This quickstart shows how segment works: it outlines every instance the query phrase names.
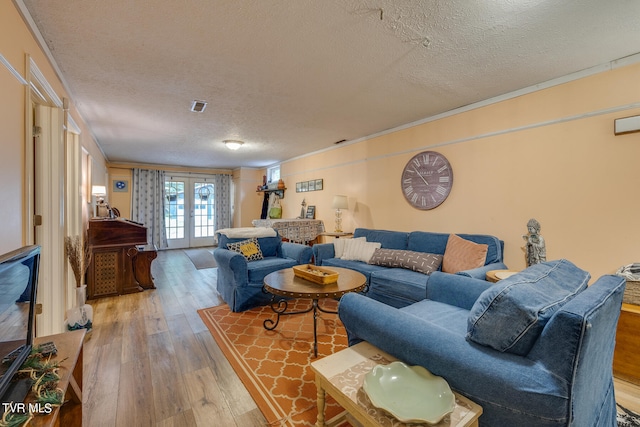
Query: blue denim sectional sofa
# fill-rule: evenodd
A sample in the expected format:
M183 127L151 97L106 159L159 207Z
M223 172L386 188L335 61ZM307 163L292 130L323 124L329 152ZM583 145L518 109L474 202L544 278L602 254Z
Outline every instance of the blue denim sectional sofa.
M392 268L369 264L360 261L335 258L334 243L317 244L312 247L316 265L331 267L332 266L348 268L358 271L366 276L369 289L367 296L395 307L403 307L424 299L426 295L427 284L430 280L429 275L403 268ZM367 242L380 242L382 249L396 249L444 255L449 237L449 233L439 233L419 231L405 232L358 228L354 232L353 238L365 237ZM484 267L459 272L456 274L483 279L487 271L507 268L503 261L503 251L504 243L496 237L488 235L470 234L457 234L462 238L476 243L489 245Z
M495 284L469 277L433 272L430 277L425 299L400 309L389 306L356 293L343 295L339 307L339 316L347 331L350 345L366 341L411 365L420 365L446 380L451 388L481 405L484 413L479 420L480 426L519 427L573 426L577 427L616 426L616 410L612 372L612 364L616 330L625 284L625 279L617 276L604 276L588 287L589 274L564 259L538 264Z

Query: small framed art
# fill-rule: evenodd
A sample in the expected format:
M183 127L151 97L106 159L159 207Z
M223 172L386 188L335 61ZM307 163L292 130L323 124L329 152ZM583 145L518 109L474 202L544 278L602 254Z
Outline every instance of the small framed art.
M315 205L311 205L307 207L306 215L306 219L315 219L315 213L316 207Z

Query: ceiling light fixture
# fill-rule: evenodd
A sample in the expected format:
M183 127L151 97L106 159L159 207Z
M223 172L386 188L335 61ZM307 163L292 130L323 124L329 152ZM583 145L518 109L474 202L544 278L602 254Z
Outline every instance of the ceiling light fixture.
M204 111L207 105L207 102L203 101L195 100L192 103L191 110L192 112L201 113Z
M238 150L244 143L243 141L235 140L223 140L224 144L231 150Z

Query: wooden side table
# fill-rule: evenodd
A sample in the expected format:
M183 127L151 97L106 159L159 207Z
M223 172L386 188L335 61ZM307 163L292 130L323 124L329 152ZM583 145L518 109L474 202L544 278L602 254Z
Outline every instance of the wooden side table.
M640 384L640 342L638 339L638 331L640 331L640 305L636 305L623 303L617 327L616 340L613 362L613 370L614 376L636 384Z
M510 276L511 275L518 273L517 271L503 269L501 270L491 270L486 273L486 280L492 283L496 283L500 280Z
M397 359L366 342L362 342L358 344L311 363L316 378L318 415L316 427L322 427L329 425L338 425L341 420L350 416L366 427L377 427L382 426L397 427L406 425L371 404L362 387L365 375L378 364L388 364ZM453 427L477 427L479 418L483 411L480 406L461 395L454 393L456 401L455 410L438 425ZM330 395L347 411L325 422L324 412L326 392Z
M60 369L59 373L61 377L58 386L65 394L65 402L62 406L55 408L51 414L44 416L36 416L30 421L29 426L47 426L82 427L82 396L83 374L83 345L86 329L80 329L74 331L36 338L34 344L36 345L51 341L56 345L57 354L50 359L54 361L60 361ZM31 402L32 396L27 396L26 402Z

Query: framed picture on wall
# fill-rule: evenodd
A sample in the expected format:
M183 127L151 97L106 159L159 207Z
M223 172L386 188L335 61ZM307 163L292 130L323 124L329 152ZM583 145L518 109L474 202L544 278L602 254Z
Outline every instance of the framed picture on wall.
M315 189L318 190L323 190L323 179L319 179L315 180Z
M301 191L304 192L308 191L308 181L304 181L306 182L302 182L302 184Z
M128 180L123 180L117 179L119 180L113 180L113 184L112 189L113 192L128 192L129 190L129 184Z
M312 181L308 181L308 190L310 191L314 191L316 190L315 186L315 182L313 179Z
M315 205L311 205L307 207L306 215L306 219L315 219L315 211L316 207Z
M296 185L296 192L301 192L302 184L302 182L297 182Z

